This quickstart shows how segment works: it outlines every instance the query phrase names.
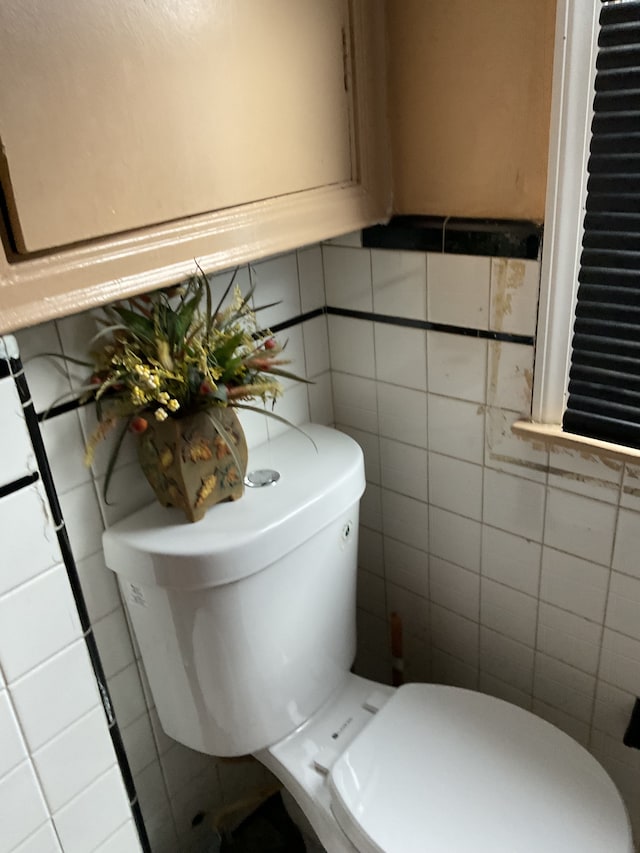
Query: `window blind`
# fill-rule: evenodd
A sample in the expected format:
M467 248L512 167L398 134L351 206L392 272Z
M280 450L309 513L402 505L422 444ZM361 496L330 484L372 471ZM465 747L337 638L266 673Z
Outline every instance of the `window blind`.
M602 3L595 84L594 112L588 169L587 200L569 379L567 407L562 422L565 431L640 448L640 0Z

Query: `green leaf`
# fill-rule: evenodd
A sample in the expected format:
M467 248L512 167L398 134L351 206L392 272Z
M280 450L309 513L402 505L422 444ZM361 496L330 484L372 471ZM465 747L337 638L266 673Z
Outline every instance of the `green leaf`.
M261 372L271 374L307 384L315 384L314 381L297 375L291 372L275 367L263 368Z
M151 319L145 317L133 311L131 311L121 306L114 306L114 309L125 323L129 331L135 335L144 339L151 343L154 341L154 325Z

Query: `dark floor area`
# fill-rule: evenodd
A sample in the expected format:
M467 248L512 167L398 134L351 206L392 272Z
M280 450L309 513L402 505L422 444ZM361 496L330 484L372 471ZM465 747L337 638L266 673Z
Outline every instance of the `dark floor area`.
M281 797L279 793L272 796L238 826L231 835L223 839L220 853L305 853L305 847L301 834L285 810Z

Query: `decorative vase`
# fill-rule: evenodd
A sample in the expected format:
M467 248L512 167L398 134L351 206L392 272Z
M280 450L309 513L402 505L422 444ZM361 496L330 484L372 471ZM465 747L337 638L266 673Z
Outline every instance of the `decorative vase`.
M231 408L218 407L183 417L157 421L152 414L148 416L148 427L138 438L138 456L142 469L161 505L181 508L191 523L202 519L207 508L222 501L239 499L243 494L248 455L245 436L235 411ZM233 452L228 448L227 439L233 442Z

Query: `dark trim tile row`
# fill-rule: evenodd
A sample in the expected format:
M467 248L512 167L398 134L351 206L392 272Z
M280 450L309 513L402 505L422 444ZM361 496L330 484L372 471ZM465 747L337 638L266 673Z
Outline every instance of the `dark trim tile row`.
M450 334L532 346L535 340L532 336L521 335L489 330L470 328L390 315L377 314L373 312L367 312L328 306L326 310L327 314L346 317L402 327L436 331Z
M108 724L110 734L127 793L132 814L144 853L152 853L150 844L140 809L129 763L125 752L119 727L115 716L104 670L93 632L69 539L39 426L39 418L35 412L28 385L20 359L10 359L11 370L23 408L27 428L29 432L40 474L35 474L35 479L41 477L49 503L63 560L78 613L80 622ZM33 478L24 478L31 483Z
M0 498L1 498L21 490L40 479L38 471L19 479L0 486Z
M398 215L393 217L386 225L376 225L362 230L362 244L364 248L388 249L514 258L536 260L539 256L542 237L542 226L534 222L519 220L468 219L448 217Z
M10 376L11 372L9 362L4 358L0 358L0 379L6 378Z

